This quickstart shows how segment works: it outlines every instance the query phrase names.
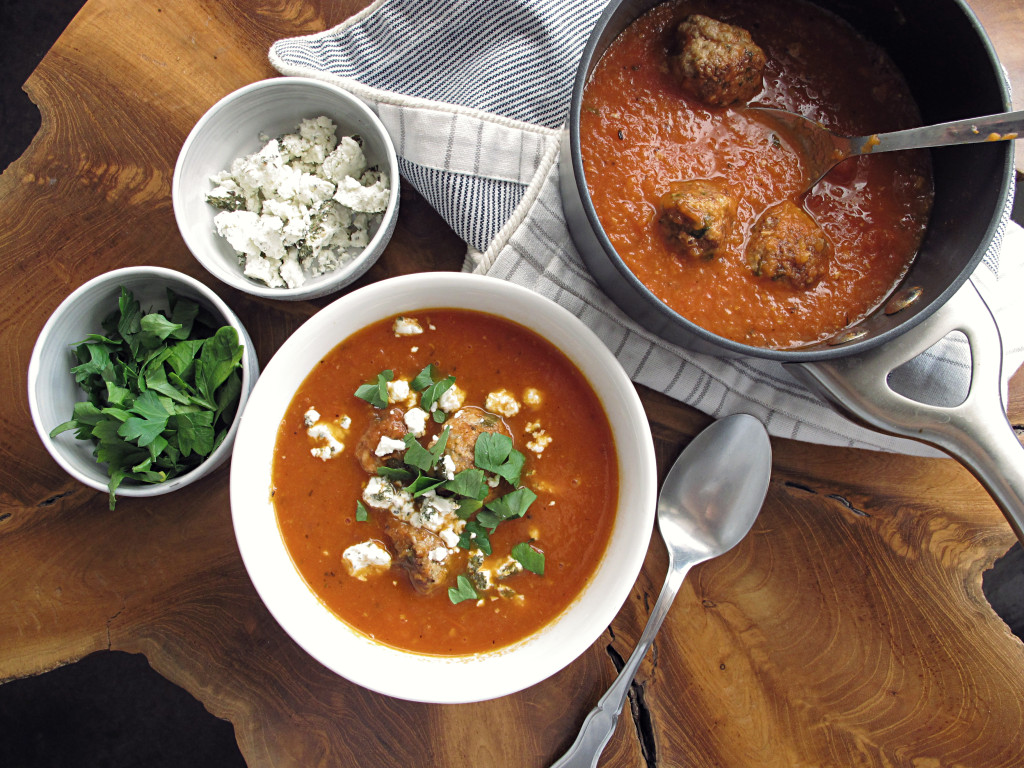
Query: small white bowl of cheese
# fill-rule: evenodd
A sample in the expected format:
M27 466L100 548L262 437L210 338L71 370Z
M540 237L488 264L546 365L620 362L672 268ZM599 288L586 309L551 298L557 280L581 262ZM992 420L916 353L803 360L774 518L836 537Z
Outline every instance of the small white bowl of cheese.
M236 289L259 296L289 300L311 299L336 292L361 276L379 258L394 231L399 207L399 175L395 149L383 124L366 104L340 87L313 78L279 77L253 83L229 94L212 106L192 129L179 154L172 181L172 199L177 224L188 249L211 274Z

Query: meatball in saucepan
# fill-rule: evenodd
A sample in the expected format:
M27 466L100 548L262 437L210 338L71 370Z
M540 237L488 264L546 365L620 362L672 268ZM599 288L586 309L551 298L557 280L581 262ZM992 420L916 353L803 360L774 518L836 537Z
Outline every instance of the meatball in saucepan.
M673 183L660 200L661 210L659 224L668 244L681 255L693 259L711 259L733 230L737 218L738 200L720 180L692 180Z
M791 201L787 200L768 209L755 224L747 250L747 261L755 275L787 281L797 288L810 288L827 272L832 250L831 244L826 235L810 215Z
M761 92L763 74L766 61L764 53L745 29L698 14L692 14L680 23L676 32L676 53L669 56L669 69L687 92L704 103L714 106L727 106L736 102L747 102Z

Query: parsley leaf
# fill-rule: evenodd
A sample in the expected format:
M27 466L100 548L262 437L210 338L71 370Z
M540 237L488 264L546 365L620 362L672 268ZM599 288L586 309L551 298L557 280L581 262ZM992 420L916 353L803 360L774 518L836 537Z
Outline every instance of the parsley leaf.
M498 432L483 432L477 438L474 450L474 462L476 466L486 471L492 472L507 480L514 486L519 484L521 472L525 462L525 456L520 452L514 449L512 439L505 435Z
M544 553L534 548L528 543L523 542L515 545L511 551L511 556L521 564L525 569L542 576L544 575L545 561L545 557Z
M442 395L453 386L456 380L453 375L442 379L436 379L437 373L435 366L431 364L426 367L413 379L412 386L416 391L422 392L421 399L421 407L429 413ZM444 420L444 414L439 419L435 410L434 415L434 421L441 424Z
M394 376L394 370L387 369L378 374L375 382L364 384L357 388L355 395L361 399L365 400L377 408L386 408L389 402L389 396L387 387L387 383L393 380Z
M446 427L442 432L433 447L428 450L421 445L412 433L407 433L403 438L406 445L406 450L404 456L404 461L407 465L412 466L424 472L429 472L439 460L447 443L451 428Z
M521 487L486 504L484 510L478 513L476 518L492 529L505 520L522 517L537 497L533 491L525 487Z
M435 489L443 483L444 479L433 478L427 475L419 474L413 482L404 488L415 498L419 497L428 491Z
M489 539L490 531L477 520L469 520L460 535L458 546L463 549L470 550L478 548L487 555L492 554L492 547Z
M472 499L481 500L486 497L490 489L486 482L483 470L475 468L470 468L457 473L453 479L444 483L444 489L456 494Z
M466 600L477 599L479 596L466 576L460 574L457 578L457 587L448 589L449 598L452 604L457 604Z
M417 475L407 469L399 468L394 468L387 466L382 466L377 468L377 474L392 482L398 482L404 484L408 483L414 480Z
M411 387L418 392L422 392L433 384L435 380L435 375L436 369L434 365L430 364L420 371L411 383Z
M362 501L357 500L356 505L356 510L355 517L356 521L362 522L367 521L368 517L368 512Z
M482 501L470 498L460 498L458 502L459 505L455 515L462 519L467 520L482 507Z

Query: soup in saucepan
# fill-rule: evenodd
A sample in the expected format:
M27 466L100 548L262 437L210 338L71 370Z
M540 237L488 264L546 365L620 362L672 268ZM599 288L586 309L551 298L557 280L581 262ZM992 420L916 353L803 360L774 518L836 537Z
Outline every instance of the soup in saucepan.
M885 153L849 159L837 166L809 194L803 195L804 172L796 144L744 107L751 103L802 113L843 135L866 135L920 125L919 115L903 79L887 56L837 17L801 0L675 0L657 6L629 26L604 53L585 90L580 116L580 142L587 187L602 227L625 264L661 301L687 319L724 338L755 346L784 349L821 341L865 316L889 294L909 268L923 236L933 198L930 160L926 151Z
M431 308L377 322L341 342L311 371L293 398L278 431L272 473L274 508L289 555L311 589L332 612L357 630L388 646L435 655L462 655L502 648L525 638L555 619L579 594L593 575L607 546L617 507L618 463L609 422L593 389L569 359L534 332L497 316L466 310Z

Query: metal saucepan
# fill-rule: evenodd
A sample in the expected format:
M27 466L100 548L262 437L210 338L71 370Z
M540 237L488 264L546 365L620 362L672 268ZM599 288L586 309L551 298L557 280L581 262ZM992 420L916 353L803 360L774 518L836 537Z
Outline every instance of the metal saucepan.
M873 314L827 341L793 350L772 350L742 344L711 334L665 306L628 270L602 229L588 194L581 160L579 122L584 87L606 48L625 27L661 0L611 0L582 54L563 139L560 184L564 209L571 235L593 277L626 314L655 334L682 346L721 357L752 356L777 360L846 416L874 429L928 443L956 457L981 481L1005 514L1019 539L1024 540L1024 453L1006 418L1000 391L1002 344L991 313L968 279L998 234L1013 181L1013 141L932 150L935 196L931 219L917 258L901 285ZM1010 110L1009 90L993 47L966 2L956 0L817 0L817 4L847 20L869 39L885 48L906 77L926 125ZM896 394L886 381L889 373L953 331L961 331L970 340L973 370L968 398L957 407L932 406Z

